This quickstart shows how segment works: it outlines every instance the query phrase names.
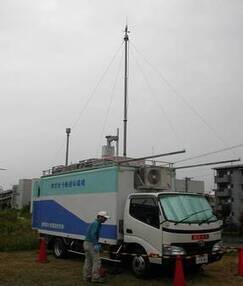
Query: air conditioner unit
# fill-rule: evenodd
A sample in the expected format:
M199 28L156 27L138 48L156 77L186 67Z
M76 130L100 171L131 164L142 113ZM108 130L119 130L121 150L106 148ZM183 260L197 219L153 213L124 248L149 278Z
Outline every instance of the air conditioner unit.
M171 189L172 175L173 174L171 169L167 167L155 167L148 166L139 168L135 171L134 180L134 185L135 189L140 189L138 190L144 189L148 190L149 189L153 190L156 189L163 190L167 190Z

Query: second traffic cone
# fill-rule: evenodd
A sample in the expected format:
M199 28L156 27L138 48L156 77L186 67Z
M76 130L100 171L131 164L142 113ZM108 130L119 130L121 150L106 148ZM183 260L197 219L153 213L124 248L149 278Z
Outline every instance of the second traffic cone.
M40 241L39 253L38 255L37 262L41 263L45 263L48 262L46 252L46 246L45 239L43 238L41 238Z
M243 276L243 248L241 248L243 247L239 248L238 264L238 272L240 276Z
M183 267L182 263L182 259L181 256L177 256L176 258L175 273L174 279L173 286L186 286L185 280Z

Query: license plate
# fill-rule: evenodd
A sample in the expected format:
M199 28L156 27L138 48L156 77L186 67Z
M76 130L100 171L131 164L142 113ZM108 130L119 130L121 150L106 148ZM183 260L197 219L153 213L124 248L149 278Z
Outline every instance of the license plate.
M208 254L203 254L205 255L196 255L196 264L203 264L208 263Z
M209 235L207 234L195 234L197 235L192 235L192 240L204 240L209 238Z

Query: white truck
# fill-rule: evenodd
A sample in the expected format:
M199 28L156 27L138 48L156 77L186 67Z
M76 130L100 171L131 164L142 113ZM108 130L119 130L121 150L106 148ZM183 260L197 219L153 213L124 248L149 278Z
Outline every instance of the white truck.
M174 261L177 255L184 256L187 263L197 266L219 260L223 254L223 248L221 240L222 222L216 218L208 202L204 196L190 193L172 192L173 169L166 167L156 166L120 164L110 161L89 160L68 167L53 168L51 173L42 176L33 186L33 228L38 230L41 236L45 237L53 248L56 257L64 257L68 252L83 253L82 245L87 227L95 218L98 211L103 210L107 211L111 217L102 227L100 239L106 254L106 259L120 261L124 258L130 258L132 269L136 276L146 276L151 263L160 264L167 264Z

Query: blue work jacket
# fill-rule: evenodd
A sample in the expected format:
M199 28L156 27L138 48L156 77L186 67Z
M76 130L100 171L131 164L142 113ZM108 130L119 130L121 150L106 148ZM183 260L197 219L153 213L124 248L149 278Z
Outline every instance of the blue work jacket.
M85 240L93 243L94 245L97 244L99 239L101 226L101 222L97 219L89 225L87 230Z

